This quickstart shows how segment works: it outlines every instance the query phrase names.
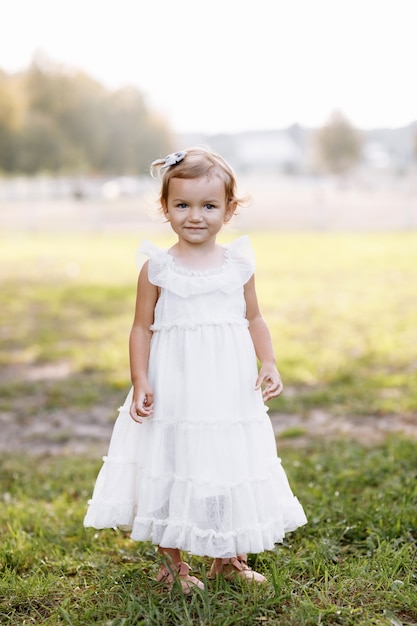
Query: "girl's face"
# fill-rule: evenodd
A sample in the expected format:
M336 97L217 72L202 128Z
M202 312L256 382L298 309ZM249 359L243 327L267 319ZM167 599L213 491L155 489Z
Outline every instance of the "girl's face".
M209 177L205 176L199 178L189 179L171 178L169 185L167 202L163 204L164 213L172 228L179 238L190 243L200 244L214 240L224 224L230 220L236 208L236 202L227 203L224 180L216 176Z

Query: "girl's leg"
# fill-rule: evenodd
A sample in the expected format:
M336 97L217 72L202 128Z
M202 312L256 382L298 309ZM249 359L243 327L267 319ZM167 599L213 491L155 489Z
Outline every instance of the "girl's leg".
M168 564L172 563L174 566L181 562L181 554L179 550L177 549L168 548L164 548L160 546L158 546L158 551L161 556L165 559Z
M158 546L158 552L164 559L166 563L161 565L157 577L157 581L165 584L170 589L174 586L174 579L178 579L184 594L189 594L192 588L198 587L200 589L204 589L204 585L199 579L194 576L189 575L190 569L191 569L189 565L181 560L181 554L178 549L166 548Z

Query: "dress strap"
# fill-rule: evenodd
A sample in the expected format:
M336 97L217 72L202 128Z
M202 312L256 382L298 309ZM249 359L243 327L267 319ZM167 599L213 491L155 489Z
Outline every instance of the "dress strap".
M166 255L166 251L160 249L156 245L151 242L147 240L143 240L139 246L137 250L136 257L136 265L139 270L141 269L145 261L145 256L151 259L156 259L161 256Z
M255 253L248 236L241 236L227 246L231 257L244 261L249 265L253 272L255 270L256 262L256 258Z

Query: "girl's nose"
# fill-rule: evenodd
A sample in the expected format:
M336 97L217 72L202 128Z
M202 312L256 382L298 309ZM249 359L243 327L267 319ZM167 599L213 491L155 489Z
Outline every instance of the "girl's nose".
M197 207L193 208L191 208L189 215L189 219L194 222L198 222L201 221L202 217L201 210Z

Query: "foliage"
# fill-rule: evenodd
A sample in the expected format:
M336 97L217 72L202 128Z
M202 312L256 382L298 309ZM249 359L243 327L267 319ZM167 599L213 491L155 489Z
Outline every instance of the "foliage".
M165 594L154 581L158 565L153 545L133 543L123 532L85 530L81 525L99 464L82 458L3 456L0 461L0 478L3 503L0 512L0 530L2 537L0 548L0 622L5 625L41 624L46 626L99 624L117 626L231 626L260 624L294 626L332 625L359 626L397 626L417 623L416 566L417 521L415 512L417 459L415 442L393 439L374 449L344 441L312 445L302 451L284 447L280 454L292 484L306 510L310 524L289 535L283 545L250 560L251 564L267 576L269 584L259 587L222 581L206 581L207 590L186 601L175 591ZM190 562L197 575L210 565L210 559L190 557Z
M0 72L0 170L32 174L40 171L84 173L135 174L147 171L149 164L156 154L163 154L171 148L171 136L167 125L148 109L143 95L136 89L129 87L111 91L81 71L72 71L38 56L27 71L15 76Z
M332 115L329 121L320 129L316 133L315 139L318 152L319 161L326 170L336 174L341 174L347 171L360 160L361 154L361 139L359 134L341 112L336 111Z

